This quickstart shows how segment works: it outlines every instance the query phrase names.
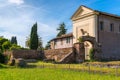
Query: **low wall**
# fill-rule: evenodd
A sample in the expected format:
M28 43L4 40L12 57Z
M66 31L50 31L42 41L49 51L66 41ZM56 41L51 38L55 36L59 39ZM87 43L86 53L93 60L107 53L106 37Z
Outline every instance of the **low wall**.
M10 56L10 58L16 58L17 60L17 58L30 59L43 59L44 57L44 56L43 52L35 50L13 50L11 51L6 51L4 54L8 56Z
M71 48L73 47L69 48L55 49L45 50L44 53L47 59L54 59L55 61L59 61L58 62L68 54L72 52L73 52L73 48Z

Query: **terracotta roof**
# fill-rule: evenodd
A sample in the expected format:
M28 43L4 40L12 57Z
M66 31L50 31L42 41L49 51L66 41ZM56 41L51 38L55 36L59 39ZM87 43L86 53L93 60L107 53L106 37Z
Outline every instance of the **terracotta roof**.
M57 37L51 40L51 41L54 40L61 39L62 38L73 37L73 33L67 33L69 34L65 34L59 37Z
M98 14L101 14L113 17L120 18L120 16L118 15L113 14L109 13L96 10L93 11L100 13Z

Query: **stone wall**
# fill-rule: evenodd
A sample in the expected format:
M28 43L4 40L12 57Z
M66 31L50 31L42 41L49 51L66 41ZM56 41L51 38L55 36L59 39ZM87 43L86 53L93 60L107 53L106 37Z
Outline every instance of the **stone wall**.
M44 53L46 57L46 59L53 59L58 62L62 59L67 55L73 52L73 48L71 48L73 47L69 48L55 49L45 50Z
M76 62L79 63L84 61L85 59L85 52L84 43L75 43L74 46L75 59Z
M28 59L43 59L44 57L44 56L43 52L34 50L13 50L11 51L7 51L3 53L6 55L11 57L9 58L15 58L15 59L19 58Z
M102 52L99 54L99 58L105 60L120 60L120 34L119 33L107 32L103 31L99 31L99 43L101 44L101 48Z

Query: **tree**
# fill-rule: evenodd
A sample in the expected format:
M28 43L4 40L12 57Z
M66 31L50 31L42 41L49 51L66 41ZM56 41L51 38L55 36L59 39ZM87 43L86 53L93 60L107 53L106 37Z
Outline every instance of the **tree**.
M4 51L10 49L11 45L10 41L7 41L3 43L2 46L2 47Z
M57 29L57 31L59 31L57 35L57 37L62 36L60 35L66 34L67 30L68 29L65 29L66 26L63 22L62 25L61 23Z
M38 47L38 40L37 27L37 23L35 23L32 27L30 37L30 49L36 50Z
M50 49L50 41L48 41L45 47L46 51L48 49Z
M38 50L42 50L43 48L42 38L40 36L38 39ZM28 36L25 44L26 44L26 47L30 47L30 38Z
M39 37L38 42L38 50L43 50L43 46L42 39L43 38Z
M10 50L18 50L22 49L21 46L20 46L16 44L12 44L12 47L11 45Z
M26 42L25 43L26 47L30 48L30 37L27 37Z
M9 40L3 37L0 37L0 52L4 52L3 45L6 41L10 41Z
M0 63L5 63L5 57L0 51Z
M17 44L17 40L16 36L12 36L11 40L11 44Z

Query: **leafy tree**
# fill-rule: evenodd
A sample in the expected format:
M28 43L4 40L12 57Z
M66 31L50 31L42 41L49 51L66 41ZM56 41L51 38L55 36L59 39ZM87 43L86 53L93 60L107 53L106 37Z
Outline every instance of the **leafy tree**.
M36 50L38 47L38 40L37 27L37 23L35 23L32 27L30 37L30 49Z
M4 51L10 49L11 45L10 41L7 41L3 43L2 46L2 47Z
M3 48L3 43L7 42L5 41L9 41L9 40L3 37L0 37L0 51L3 52L4 51Z
M12 47L11 45L10 50L18 50L22 49L21 46L14 44L12 44Z
M28 46L30 49L30 37L27 37L25 44L27 48Z
M48 49L50 49L50 41L48 41L45 47L46 51Z
M62 36L60 35L66 34L67 30L68 29L65 29L66 26L63 22L62 25L61 23L57 29L57 31L59 31L57 35L57 37Z
M0 63L5 63L5 57L0 51Z
M43 38L39 37L38 42L38 50L43 50L43 46L42 39Z
M17 44L17 40L16 36L13 36L11 39L11 44Z

